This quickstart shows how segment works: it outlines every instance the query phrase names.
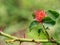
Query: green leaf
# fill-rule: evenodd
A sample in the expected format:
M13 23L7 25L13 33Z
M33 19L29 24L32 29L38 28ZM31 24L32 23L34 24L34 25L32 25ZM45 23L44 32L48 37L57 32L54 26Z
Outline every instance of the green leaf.
M56 20L59 16L60 14L58 12L50 10L48 10L48 16L50 12L51 16L51 17L55 19Z
M49 17L45 17L43 20L43 23L45 23L53 25L55 24L55 21L53 20Z
M53 28L54 32L52 34L53 38L59 43L60 43L60 24L56 24Z
M35 17L34 12L32 15L34 19Z
M39 35L42 29L38 29L38 33Z
M29 27L30 31L37 25L38 25L38 22L37 21L33 21L30 25Z

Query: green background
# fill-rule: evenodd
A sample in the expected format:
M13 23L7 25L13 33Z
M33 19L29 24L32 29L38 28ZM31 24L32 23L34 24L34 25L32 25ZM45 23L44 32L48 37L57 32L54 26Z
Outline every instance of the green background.
M15 36L20 37L20 35L24 35L22 34L18 31L23 31L23 32L28 29L28 27L31 22L32 20L33 22L32 14L34 10L38 10L42 9L47 10L52 9L50 10L55 10L60 13L60 0L0 0L0 30L2 27L3 31L4 32L10 34ZM59 31L60 27L60 15L56 22L58 23L53 27L52 26L52 31L50 31L54 33L53 34L52 36L58 41L59 39L60 41L59 37L60 39L60 29ZM19 42L16 42L12 44L6 44L4 40L9 39L3 36L0 36L0 43L1 41L0 45L19 45ZM37 45L34 43L25 43L25 45ZM45 44L48 45L49 45L49 43ZM22 45L24 45L23 43ZM52 45L51 43L50 45ZM55 32L53 32L53 31L54 31ZM14 35L14 34L15 34L16 35ZM41 43L41 45L42 45L42 44Z

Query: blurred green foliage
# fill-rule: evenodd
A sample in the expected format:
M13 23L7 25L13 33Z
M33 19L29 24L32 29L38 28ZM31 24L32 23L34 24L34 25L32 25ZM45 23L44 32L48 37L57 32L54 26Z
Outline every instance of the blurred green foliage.
M0 0L0 28L4 28L4 32L7 33L11 34L19 30L24 29L24 28L28 28L28 27L31 21L34 19L32 18L32 13L34 10L39 10L39 9L49 10L50 8L51 10L57 10L57 11L60 11L60 7L59 4L60 4L60 0ZM59 32L60 26L58 26L58 25L60 25L60 21L59 21L60 20L60 17L57 19L57 24L56 25L57 25L57 27L56 26L54 26L54 30L57 30L57 32ZM60 37L58 37L59 36L58 33L57 34L56 38L58 37L58 41ZM4 38L2 39L2 37L0 37L1 39L3 40ZM15 45L18 45L18 44L15 44ZM55 28L58 28L58 29ZM58 27L59 27L59 28ZM59 33L60 34L60 33ZM4 44L3 44L4 45ZM6 45L6 44L5 44ZM12 44L11 44L12 45ZM48 45L48 44L47 44Z

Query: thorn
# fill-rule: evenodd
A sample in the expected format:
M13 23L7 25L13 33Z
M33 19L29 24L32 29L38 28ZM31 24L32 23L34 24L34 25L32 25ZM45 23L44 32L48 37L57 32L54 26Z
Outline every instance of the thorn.
M20 45L21 45L22 41L20 41Z
M36 41L34 40L33 38L32 42Z

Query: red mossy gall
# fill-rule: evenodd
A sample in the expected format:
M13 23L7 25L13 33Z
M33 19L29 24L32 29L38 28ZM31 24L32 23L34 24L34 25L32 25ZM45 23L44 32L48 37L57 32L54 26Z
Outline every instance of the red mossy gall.
M40 23L42 23L43 18L46 16L46 12L43 10L38 10L34 11L35 20L39 22Z

